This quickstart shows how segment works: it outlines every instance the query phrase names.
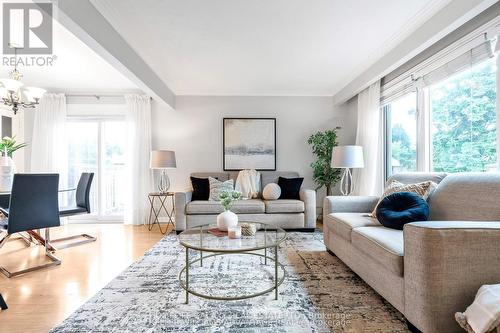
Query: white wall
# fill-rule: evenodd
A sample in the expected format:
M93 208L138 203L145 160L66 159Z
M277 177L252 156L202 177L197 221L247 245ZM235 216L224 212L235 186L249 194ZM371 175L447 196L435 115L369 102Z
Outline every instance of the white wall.
M338 126L342 127L339 133L340 144L353 144L355 139L356 121L356 102L351 102L334 108L332 97L232 97L176 96L176 111L153 102L152 121L153 149L168 149L176 151L177 169L169 170L173 190L179 191L189 189L190 185L189 177L190 173L200 171L222 171L222 122L224 117L277 117L277 170L288 171L297 171L305 177L304 185L310 188L315 188L312 178L312 171L309 165L314 159L306 139L316 131L330 129ZM321 192L318 199L321 204Z

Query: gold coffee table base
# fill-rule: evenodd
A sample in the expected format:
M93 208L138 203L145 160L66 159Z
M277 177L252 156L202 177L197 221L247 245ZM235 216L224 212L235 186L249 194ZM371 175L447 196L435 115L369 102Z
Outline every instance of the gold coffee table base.
M225 301L241 300L256 297L275 291L275 299L278 300L278 288L284 280L286 275L286 271L283 265L278 261L277 254L277 247L275 247L276 255L275 259L264 254L249 252L223 253L215 253L207 256L201 257L193 261L189 262L189 249L186 247L186 264L179 273L179 281L181 286L186 292L186 304L188 304L189 298L189 294L195 295L195 296L211 300L227 300ZM189 288L189 268L193 266L196 263L208 258L218 256L228 255L229 254L238 255L243 254L259 256L265 258L267 263L268 259L274 262L274 283L272 287L256 293L245 295L229 297L219 296L214 296L201 293ZM281 278L278 279L278 266L283 274Z

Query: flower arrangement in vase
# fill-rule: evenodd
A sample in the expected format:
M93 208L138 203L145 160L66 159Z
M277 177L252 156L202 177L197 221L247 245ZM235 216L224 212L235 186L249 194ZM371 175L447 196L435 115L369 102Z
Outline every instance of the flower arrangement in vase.
M241 193L233 190L229 191L225 190L220 192L219 197L220 202L224 208L224 212L220 213L217 217L217 226L219 230L223 231L227 231L229 227L235 227L238 223L238 216L230 210L234 202L235 201L241 199Z

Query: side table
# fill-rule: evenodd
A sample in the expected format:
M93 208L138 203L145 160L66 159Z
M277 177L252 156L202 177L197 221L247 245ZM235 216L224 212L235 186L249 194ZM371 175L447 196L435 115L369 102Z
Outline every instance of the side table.
M173 219L175 209L174 202L174 192L168 192L164 193L154 192L153 193L149 193L148 197L150 204L150 210L148 222L148 230L151 231L154 225L154 224L158 224L161 233L165 234L170 224L173 227L175 227ZM162 210L167 214L168 219L167 228L163 231L159 222L159 217ZM169 212L166 205L167 200L170 196L171 200L172 208ZM156 201L159 201L159 208L156 210L155 206Z

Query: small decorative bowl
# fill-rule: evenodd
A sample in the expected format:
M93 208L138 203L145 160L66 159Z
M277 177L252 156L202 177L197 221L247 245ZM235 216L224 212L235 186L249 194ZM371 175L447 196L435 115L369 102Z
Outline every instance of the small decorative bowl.
M240 223L241 231L241 235L244 236L254 236L257 230L257 228L255 224L249 223Z

